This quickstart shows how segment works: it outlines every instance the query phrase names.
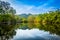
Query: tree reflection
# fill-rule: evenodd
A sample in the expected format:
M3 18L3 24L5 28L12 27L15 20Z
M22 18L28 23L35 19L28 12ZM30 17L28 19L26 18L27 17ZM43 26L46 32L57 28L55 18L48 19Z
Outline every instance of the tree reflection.
M8 40L12 38L13 38L14 35L16 35L16 31L15 31L18 27L17 28L18 24L13 24L15 25L12 24L8 25L4 23L5 24L0 24L0 40Z
M43 24L45 25L38 23L34 23L33 25L31 24L27 25L33 28L37 28L41 30L49 31L51 35L52 34L55 34L60 35L60 24Z
M46 24L34 23L24 23L20 24L20 29L30 29L37 28L41 30L48 31L51 33L49 34L53 34L60 35L60 24Z

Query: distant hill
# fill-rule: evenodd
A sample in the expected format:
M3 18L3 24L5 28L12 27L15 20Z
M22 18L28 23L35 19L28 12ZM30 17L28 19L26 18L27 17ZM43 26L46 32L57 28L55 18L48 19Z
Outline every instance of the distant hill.
M33 15L31 14L20 14L20 16L19 14L20 18L26 18L30 15Z

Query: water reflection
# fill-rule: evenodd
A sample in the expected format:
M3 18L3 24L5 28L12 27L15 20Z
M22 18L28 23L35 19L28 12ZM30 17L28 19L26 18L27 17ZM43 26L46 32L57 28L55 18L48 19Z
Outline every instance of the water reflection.
M0 24L0 40L9 40L10 39L11 40L12 39L15 34L16 36L16 31L15 31L18 27L17 28L18 24L10 24L6 23L8 24L3 23L5 24Z
M60 23L59 25L55 24L52 25L48 24L49 25L45 24L43 25L39 23L19 23L21 24L8 25L5 24L5 26L1 25L0 26L0 40L7 40L5 39L10 40L8 39L13 40L60 40L60 35L59 37L60 33L60 26L59 28ZM9 30L8 31L8 29L9 29Z
M37 29L33 29L29 30L29 29L24 30L20 29L18 29L17 28L16 33L17 31L16 36L14 36L13 40L60 40L60 37L56 35L52 35L48 32L46 32L42 30Z
M20 29L30 29L37 28L41 30L48 31L51 33L49 34L53 34L60 35L60 24L46 24L34 23L24 23L23 25L23 22L20 26Z
M52 25L41 25L43 24L40 25L39 23L33 24L35 23L24 23L26 24L22 23L20 26L20 29L18 29L17 28L16 33L17 31L16 36L14 36L13 40L60 40L60 36L57 36L59 35L59 31L56 30L59 30L54 28L57 26L57 28L60 26L58 25L59 26L55 25L56 26ZM56 34L57 34L58 35L56 35Z

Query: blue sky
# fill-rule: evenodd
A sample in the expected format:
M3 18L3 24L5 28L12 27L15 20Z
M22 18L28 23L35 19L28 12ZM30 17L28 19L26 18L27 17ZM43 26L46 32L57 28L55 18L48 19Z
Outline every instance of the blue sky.
M51 11L55 9L60 8L60 0L3 0L1 1L6 1L10 3L13 8L14 6L14 9L16 9L17 14L21 14L24 13L28 14L29 13L33 14L37 14L46 12Z

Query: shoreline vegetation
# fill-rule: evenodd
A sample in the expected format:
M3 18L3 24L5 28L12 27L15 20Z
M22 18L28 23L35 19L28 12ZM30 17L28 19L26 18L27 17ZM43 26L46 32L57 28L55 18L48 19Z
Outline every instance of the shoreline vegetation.
M15 15L16 13L15 9L12 8L8 2L0 1L0 36L1 40L7 40L5 39L9 40L7 39L14 37L12 36L16 34L15 29L19 28L20 27L15 26L19 24L20 26L20 23L29 23L27 24L31 26L27 27L28 28L32 29L33 28L37 28L41 30L49 31L50 33L54 33L58 35L60 35L60 9L59 9L55 11L50 11L49 13L45 13L36 15L31 15L33 14L25 15L24 18L22 14L22 16L20 15ZM33 24L37 27L31 27L32 24L33 26Z

